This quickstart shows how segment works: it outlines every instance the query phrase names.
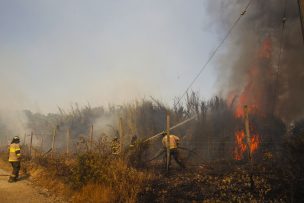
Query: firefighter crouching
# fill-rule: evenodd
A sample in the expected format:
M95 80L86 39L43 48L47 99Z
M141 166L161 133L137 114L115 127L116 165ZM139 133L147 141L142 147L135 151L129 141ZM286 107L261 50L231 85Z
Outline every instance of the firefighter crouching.
M20 164L21 153L19 144L20 142L20 138L17 136L15 136L12 141L9 147L9 160L8 160L11 164L13 169L12 173L8 181L9 182L16 182L19 176Z
M184 169L186 168L184 164L181 160L179 156L178 146L179 144L179 140L180 140L177 136L173 135L169 135L169 147L170 151L169 162L169 167L171 164L171 157L173 157L178 165L182 168ZM162 142L164 148L167 148L167 133L165 132L162 133L163 137Z

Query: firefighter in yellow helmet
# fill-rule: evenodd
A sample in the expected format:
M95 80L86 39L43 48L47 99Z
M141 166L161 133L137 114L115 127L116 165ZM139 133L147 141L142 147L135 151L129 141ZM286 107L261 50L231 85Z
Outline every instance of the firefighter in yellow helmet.
M186 168L184 164L181 160L180 158L178 148L180 138L174 135L169 135L169 148L170 152L169 161L169 165L171 165L171 157L173 157L178 165L182 168L184 169ZM162 142L164 148L167 148L167 133L165 132L162 133L163 137Z
M121 151L120 146L120 142L118 137L117 137L113 138L113 139L111 143L111 150L113 155L119 155Z
M8 181L11 182L16 182L19 176L20 164L21 152L19 144L20 142L20 138L17 136L15 136L12 141L9 147L9 162L11 163L13 170L11 175Z

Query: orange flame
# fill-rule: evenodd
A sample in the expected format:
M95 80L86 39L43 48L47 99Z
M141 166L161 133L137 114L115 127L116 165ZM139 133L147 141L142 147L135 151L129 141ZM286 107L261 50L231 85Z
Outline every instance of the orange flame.
M244 141L245 135L245 133L242 129L241 131L237 131L235 134L235 138L236 146L234 150L234 159L239 160L241 160L243 157L244 152L247 150L247 146L245 143L245 139ZM258 148L260 141L259 136L257 135L253 135L250 139L250 144L249 149L250 147L250 152L251 154L255 152Z
M269 83L272 79L272 67L270 63L271 56L272 52L272 42L269 36L264 39L258 52L256 56L256 61L250 68L247 73L246 78L246 83L243 89L238 93L236 90L232 91L228 94L227 101L232 101L232 98L237 98L236 103L235 116L240 119L243 115L243 111L242 109L244 105L248 105L250 112L257 112L257 110L260 114L264 114L271 108L267 108L269 97L268 93Z
M243 140L245 136L245 135L244 131L237 131L235 134L236 148L235 146L234 153L234 158L237 160L241 160L244 152L246 151L246 146L243 141Z
M257 150L260 143L260 140L258 135L256 134L257 135L253 135L250 139L250 152L252 153L256 151Z
M268 95L267 88L267 81L271 81L272 71L270 62L272 51L272 42L270 36L269 36L264 39L260 48L256 56L256 61L251 67L247 73L247 81L243 89L238 93L235 91L230 92L227 98L227 101L229 105L233 104L236 97L235 107L235 111L234 113L236 118L240 118L244 117L243 106L248 104L248 110L251 114L255 114L259 113L261 115L265 114L269 108L267 108ZM243 158L243 154L247 149L244 130L235 132L235 145L233 155L236 160L240 160ZM260 142L260 136L257 134L253 134L250 139L250 144L249 149L252 154L258 149Z

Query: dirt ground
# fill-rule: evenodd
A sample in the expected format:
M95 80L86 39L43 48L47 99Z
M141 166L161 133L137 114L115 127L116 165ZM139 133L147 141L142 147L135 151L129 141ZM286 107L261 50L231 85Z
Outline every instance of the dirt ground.
M8 169L8 166L3 164L0 164L0 202L3 203L17 203L21 202L28 203L40 203L63 202L62 200L51 194L50 194L48 190L43 188L39 188L33 184L28 180L26 179L29 178L21 174L20 180L15 183L8 183L8 177L9 173L7 169Z

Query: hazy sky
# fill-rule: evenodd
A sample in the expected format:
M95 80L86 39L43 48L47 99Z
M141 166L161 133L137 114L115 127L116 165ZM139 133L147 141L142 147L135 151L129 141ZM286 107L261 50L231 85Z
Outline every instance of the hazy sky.
M217 46L220 36L213 28L214 21L207 15L206 1L196 0L152 0L148 1L142 0L111 0L105 1L49 0L0 0L0 75L1 107L14 106L21 109L25 108L41 112L57 111L57 106L68 107L72 102L77 102L81 105L89 103L93 106L111 103L118 104L145 97L153 96L171 104L175 96L180 96L205 62L213 49ZM216 73L214 69L216 63L212 62L194 85L193 90L199 91L202 97L208 98L216 93Z

